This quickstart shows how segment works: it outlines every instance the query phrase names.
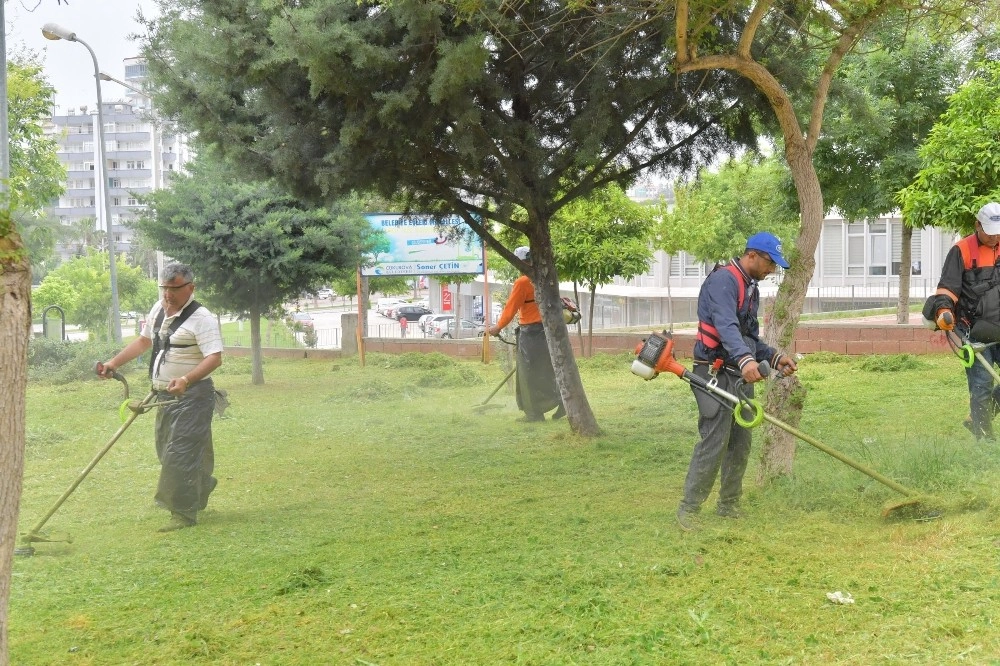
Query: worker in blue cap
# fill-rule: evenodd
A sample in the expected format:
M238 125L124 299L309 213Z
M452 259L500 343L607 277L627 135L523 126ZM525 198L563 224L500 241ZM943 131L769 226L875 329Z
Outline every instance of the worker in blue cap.
M743 255L713 270L702 285L698 300L698 327L694 352L694 373L707 380L714 379L720 389L736 395L738 382L743 382L742 395L753 397L753 383L763 379L758 364L764 360L785 377L798 370L793 357L779 352L760 340L758 317L759 294L758 283L780 267L789 268L779 237L767 232L760 232L748 237ZM726 409L711 395L692 384L699 411L698 429L701 439L694 448L677 517L680 527L687 531L696 527L696 517L721 471L719 495L716 514L728 518L739 518L743 479L748 461L751 441L751 431L735 422L733 410Z

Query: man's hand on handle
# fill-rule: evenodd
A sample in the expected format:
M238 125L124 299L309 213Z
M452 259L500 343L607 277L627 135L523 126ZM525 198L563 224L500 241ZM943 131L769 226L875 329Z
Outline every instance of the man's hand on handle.
M955 318L953 312L948 309L943 309L938 311L936 321L937 328L941 330L950 331L954 330L955 324Z

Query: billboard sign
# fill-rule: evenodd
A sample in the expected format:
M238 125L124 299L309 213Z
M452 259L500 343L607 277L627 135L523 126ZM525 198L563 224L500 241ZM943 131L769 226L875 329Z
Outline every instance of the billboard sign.
M467 274L483 274L483 252L481 239L473 233L457 215L437 220L431 215L368 214L366 217L376 235L375 253L362 269L362 274L368 276L401 276ZM449 229L448 227L460 228L464 232L459 240L450 240L458 229Z

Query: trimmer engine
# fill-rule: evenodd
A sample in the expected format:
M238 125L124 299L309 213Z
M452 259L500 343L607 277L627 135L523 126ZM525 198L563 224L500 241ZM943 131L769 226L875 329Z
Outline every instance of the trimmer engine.
M684 369L673 357L672 352L674 342L671 336L666 330L661 333L651 333L635 350L637 357L632 363L631 368L632 373L646 380L651 380L661 372L671 372L680 376Z

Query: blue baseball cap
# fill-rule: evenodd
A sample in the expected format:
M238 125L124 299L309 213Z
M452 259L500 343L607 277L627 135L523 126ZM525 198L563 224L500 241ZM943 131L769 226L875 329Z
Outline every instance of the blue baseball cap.
M784 269L791 267L782 254L782 245L780 239L776 236L768 232L759 232L749 237L746 243L746 249L756 250L765 253L779 266Z

